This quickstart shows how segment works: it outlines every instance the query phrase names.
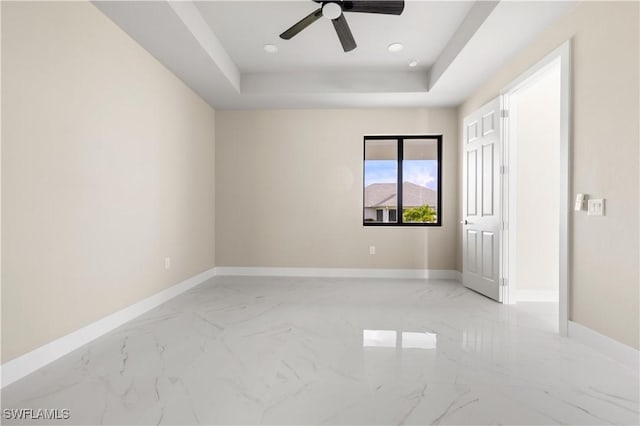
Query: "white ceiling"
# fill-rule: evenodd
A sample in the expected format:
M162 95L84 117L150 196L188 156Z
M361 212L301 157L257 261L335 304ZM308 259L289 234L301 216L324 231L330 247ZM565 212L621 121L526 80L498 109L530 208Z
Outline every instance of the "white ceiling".
M402 16L353 13L345 14L358 45L353 52L343 52L331 23L323 17L289 41L278 38L280 33L317 8L318 4L308 0L232 1L94 1L95 5L215 108L309 108L455 106L461 103L507 60L524 47L574 3L561 1L480 1L407 1ZM406 48L398 53L389 53L386 46L393 42L402 42ZM280 50L275 54L268 54L262 49L265 43L276 44ZM419 59L419 67L408 68L409 59Z
M331 70L344 69L367 70L407 70L409 59L419 59L419 67L425 70L435 61L469 11L474 2L408 1L403 12L401 16L357 13L349 13L345 15L358 46L355 50L345 53L342 49L332 24L328 19L320 19L290 40L281 40L278 35L304 17L318 8L318 3L307 1L232 1L198 2L196 6L239 68L245 72L275 72L299 70ZM403 42L404 50L397 53L388 53L387 46L394 42ZM278 54L267 54L262 48L267 42L279 46Z

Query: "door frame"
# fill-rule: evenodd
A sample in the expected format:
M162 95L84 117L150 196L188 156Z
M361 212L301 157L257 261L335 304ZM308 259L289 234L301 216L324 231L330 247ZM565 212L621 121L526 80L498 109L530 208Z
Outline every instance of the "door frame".
M570 247L569 243L571 234L570 222L571 202L571 143L572 103L571 58L572 46L571 39L569 39L507 85L500 92L502 116L502 154L503 158L502 193L502 215L505 224L502 239L502 268L501 273L504 280L503 293L503 303L515 303L515 291L508 276L515 271L515 240L517 231L515 213L516 187L515 189L516 167L514 155L515 149L509 149L513 143L509 125L509 109L510 97L521 88L537 77L539 73L556 61L560 61L560 97L560 168L559 264L559 334L567 337L570 279Z

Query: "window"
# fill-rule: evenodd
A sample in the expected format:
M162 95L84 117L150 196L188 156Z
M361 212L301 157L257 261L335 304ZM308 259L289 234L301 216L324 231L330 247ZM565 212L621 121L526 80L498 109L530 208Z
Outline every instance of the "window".
M432 135L428 136L364 136L364 169L363 224L367 226L441 226L441 179L442 135Z

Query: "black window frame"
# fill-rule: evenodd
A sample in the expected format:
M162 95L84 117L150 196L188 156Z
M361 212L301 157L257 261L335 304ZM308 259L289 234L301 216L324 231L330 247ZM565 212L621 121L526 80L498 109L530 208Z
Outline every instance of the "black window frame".
M363 143L363 162L362 171L363 175L362 196L362 222L363 226L382 227L442 227L442 180L443 134L427 134L425 135L374 135L364 136ZM437 214L437 221L421 223L411 222L407 223L403 222L403 206L402 202L403 178L403 172L402 168L404 141L414 139L434 139L437 143L437 204L436 208ZM397 222L378 222L366 221L364 216L365 196L364 187L365 175L366 145L368 140L393 140L396 139L397 157L397 178L396 182L397 188Z

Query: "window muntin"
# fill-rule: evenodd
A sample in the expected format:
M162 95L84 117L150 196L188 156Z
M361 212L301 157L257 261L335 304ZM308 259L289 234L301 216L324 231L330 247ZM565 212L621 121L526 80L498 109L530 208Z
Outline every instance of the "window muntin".
M368 136L364 137L364 183L363 224L369 226L441 226L441 195L442 135L430 135L428 136Z

